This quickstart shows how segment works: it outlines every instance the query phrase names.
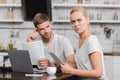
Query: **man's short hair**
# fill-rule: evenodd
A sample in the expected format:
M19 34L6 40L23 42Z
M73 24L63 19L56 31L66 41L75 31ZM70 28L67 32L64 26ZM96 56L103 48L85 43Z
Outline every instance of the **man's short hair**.
M33 21L33 23L36 28L37 28L38 23L39 24L42 24L44 22L49 21L49 18L46 14L42 13L38 13L34 16Z

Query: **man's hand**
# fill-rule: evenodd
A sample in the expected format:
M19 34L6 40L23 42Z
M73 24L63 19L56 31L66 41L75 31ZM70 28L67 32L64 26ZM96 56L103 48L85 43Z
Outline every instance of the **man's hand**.
M46 67L50 66L50 62L47 58L43 58L39 60L39 63L42 68L48 68Z
M39 34L36 30L36 28L33 32L28 35L27 41L30 42L34 41L41 36Z

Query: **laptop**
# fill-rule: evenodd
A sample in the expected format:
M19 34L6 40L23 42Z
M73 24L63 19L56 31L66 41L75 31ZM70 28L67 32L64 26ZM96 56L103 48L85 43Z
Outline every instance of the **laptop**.
M18 72L31 73L43 73L47 71L44 69L40 70L34 69L33 68L30 57L29 52L26 50L12 50L8 51L8 57L9 57L12 69L14 72Z

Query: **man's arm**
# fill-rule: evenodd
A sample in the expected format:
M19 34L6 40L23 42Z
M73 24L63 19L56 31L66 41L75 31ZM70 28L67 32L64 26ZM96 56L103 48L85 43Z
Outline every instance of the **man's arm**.
M68 63L70 65L72 65L70 66L75 68L76 67L75 58L75 54L72 46L70 42L66 37L65 39L63 39L62 43L63 41L63 47L64 53L66 57L66 61L67 59L66 63Z

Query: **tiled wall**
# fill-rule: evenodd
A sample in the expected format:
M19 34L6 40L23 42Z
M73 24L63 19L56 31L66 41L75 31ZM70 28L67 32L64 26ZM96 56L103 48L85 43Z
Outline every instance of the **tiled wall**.
M92 24L91 23L90 28L92 32L92 33L96 35L100 41L103 47L105 53L106 52L112 52L113 50L113 41L116 41L116 43L114 42L115 47L116 45L120 45L120 36L119 32L120 28L120 23L116 24L99 24L95 23L97 24ZM5 46L7 45L10 39L11 33L13 30L14 34L14 40L16 40L18 44L17 46L19 47L19 42L24 41L26 41L27 35L31 32L34 27L32 23L32 22L25 21L22 23L0 23L0 40L4 41ZM77 44L78 38L77 34L72 30L70 24L68 23L63 23L65 24L60 23L54 24L56 23L51 24L53 25L53 31L57 33L65 36L68 37L72 44L74 48L76 47L75 44ZM106 33L104 32L104 28L107 27L110 29L112 29L111 34L112 35L108 38L106 38ZM119 46L117 46L116 51L120 52L119 50ZM59 1L58 2L62 0L53 0L51 1L57 1L55 2ZM17 35L17 32L20 33L18 37ZM71 0L71 2L73 1L73 3L77 2L75 1ZM18 13L22 10L15 12ZM64 13L62 12L58 13L60 14ZM108 15L108 19L110 16L112 15ZM20 16L16 16L16 17L20 17ZM118 39L116 40L113 39ZM55 13L57 13L56 11ZM21 16L22 17L22 14ZM13 28L15 29L12 29Z

